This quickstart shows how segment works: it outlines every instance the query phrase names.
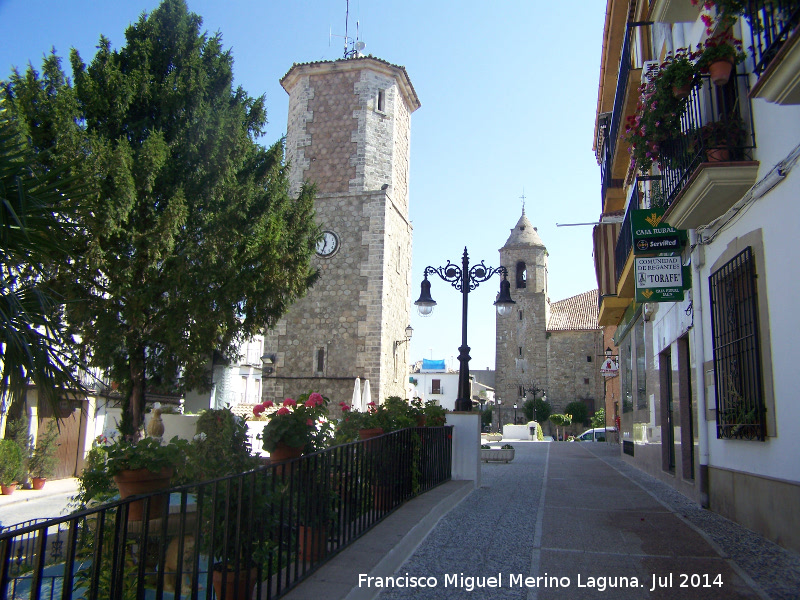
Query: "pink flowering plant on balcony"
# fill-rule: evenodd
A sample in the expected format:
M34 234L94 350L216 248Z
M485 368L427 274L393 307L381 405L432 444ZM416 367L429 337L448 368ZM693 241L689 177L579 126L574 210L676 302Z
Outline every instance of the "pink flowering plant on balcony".
M328 418L328 399L315 391L299 396L297 400L286 398L279 407L268 415L269 419L260 436L265 451L273 452L280 442L292 447L302 447L305 454L327 447L332 435L332 425ZM253 412L256 417L273 408L275 403L268 400L254 407Z
M629 152L631 157L630 168L637 169L644 174L649 172L654 163L668 162L669 158L662 150L665 142L681 135L681 119L688 107L688 97L676 95L676 89L688 83L690 90L701 86L701 80L695 63L700 54L681 47L673 54L668 54L662 63L648 72L646 83L642 84L639 89L640 96L635 113L626 118L625 131L623 138L629 145Z

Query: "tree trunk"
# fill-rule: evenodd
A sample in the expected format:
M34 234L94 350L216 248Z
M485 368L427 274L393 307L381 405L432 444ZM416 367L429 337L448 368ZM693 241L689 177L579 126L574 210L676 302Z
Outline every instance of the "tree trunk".
M143 410L145 402L146 375L145 368L145 348L141 345L136 345L131 351L129 355L131 384L130 393L126 410L128 415L131 427L131 431L125 433L138 438L138 433L141 428Z

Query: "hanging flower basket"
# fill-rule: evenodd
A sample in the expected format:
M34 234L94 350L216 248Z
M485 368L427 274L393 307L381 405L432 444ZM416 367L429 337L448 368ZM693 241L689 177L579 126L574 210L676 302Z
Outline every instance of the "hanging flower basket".
M708 68L711 81L718 86L726 85L730 79L734 65L732 61L727 59L722 59L709 64Z

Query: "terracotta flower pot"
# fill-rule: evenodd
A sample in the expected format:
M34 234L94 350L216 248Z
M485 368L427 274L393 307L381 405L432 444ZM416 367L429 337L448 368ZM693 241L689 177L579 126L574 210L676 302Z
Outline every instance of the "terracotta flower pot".
M709 73L711 80L715 85L720 86L727 84L732 73L733 67L733 62L727 59L723 59L714 62L709 65Z
M32 489L37 490L41 490L44 486L47 478L41 477L32 477L31 481Z
M320 560L325 554L327 542L327 526L312 526L298 525L298 549L301 560L308 562L312 562Z
M17 484L13 483L14 484L2 485L1 484L0 488L2 491L2 495L9 495L13 494L16 488Z
M227 570L223 571L220 565L215 565L213 570L212 583L215 592L216 598L222 598L222 591L224 586L226 600L249 600L253 595L257 577L257 569L253 568L249 570L243 569L237 573L231 570ZM235 593L236 588L238 580L238 594ZM248 582L248 574L249 576L249 585Z
M275 449L269 453L271 463L275 463L287 461L301 456L303 451L303 447L296 447L290 446L283 442L278 442L278 443Z
M382 428L372 428L368 429L359 429L359 439L364 440L376 437L383 435L384 431Z
M707 162L725 162L729 161L730 153L728 148L722 147L724 148L714 148L706 150Z
M685 84L681 86L673 86L672 91L673 95L678 99L683 99L689 96L692 88L692 84L691 80Z
M128 470L122 471L113 477L119 491L121 500L133 495L144 494L169 488L170 480L173 474L173 469L165 468L156 473L152 472L146 469ZM164 504L167 499L166 493L150 497L148 520L159 517L163 511ZM143 521L144 499L130 503L128 515L128 521Z

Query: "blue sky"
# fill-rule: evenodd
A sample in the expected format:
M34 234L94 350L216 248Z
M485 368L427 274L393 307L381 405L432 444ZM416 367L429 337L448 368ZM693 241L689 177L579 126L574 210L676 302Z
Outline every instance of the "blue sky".
M549 295L553 302L595 288L590 227L559 227L555 224L596 221L601 210L599 169L591 151L606 0L585 0L575 3L500 0L492 3L474 0L351 0L349 34L355 36L357 20L365 52L406 68L423 106L412 115L410 193L410 215L414 226L412 301L418 297L423 268L459 262L465 245L474 261L499 266L499 252L521 213L521 194L526 195L526 212L549 251ZM265 93L269 122L264 143L276 142L286 130L288 98L278 81L294 63L342 58L346 0L188 0L189 9L203 17L206 31L222 33L224 46L233 51L235 82L254 97ZM6 79L12 67L40 66L42 57L52 46L66 60L71 47L77 48L86 63L93 57L101 32L117 47L124 44L124 28L158 5L156 0L0 0L0 78ZM432 316L423 319L412 312L411 359L457 357L461 338L461 295L439 278L432 280L432 294L438 305ZM494 298L500 283L497 276L469 294L469 337L473 368L494 368Z

